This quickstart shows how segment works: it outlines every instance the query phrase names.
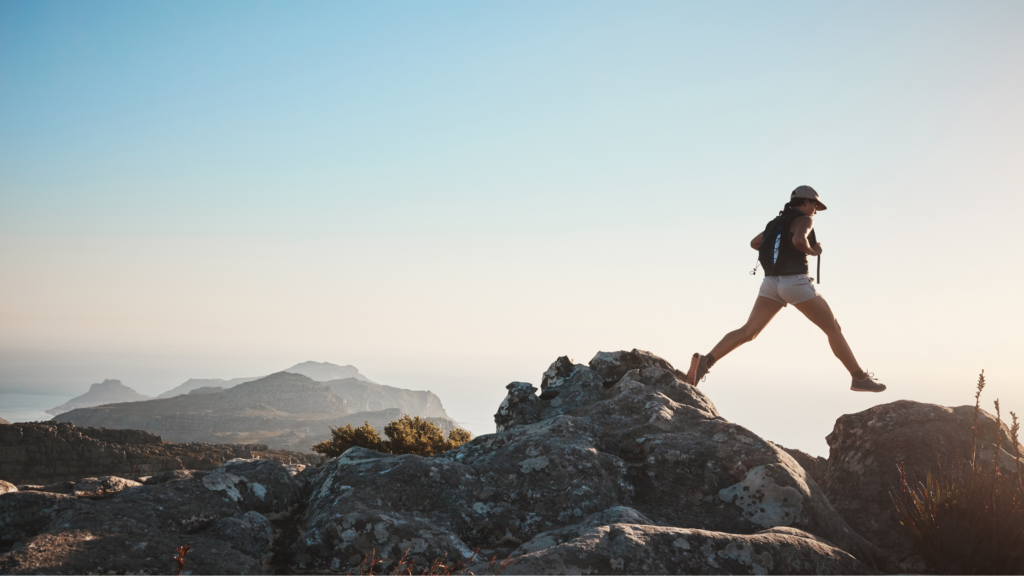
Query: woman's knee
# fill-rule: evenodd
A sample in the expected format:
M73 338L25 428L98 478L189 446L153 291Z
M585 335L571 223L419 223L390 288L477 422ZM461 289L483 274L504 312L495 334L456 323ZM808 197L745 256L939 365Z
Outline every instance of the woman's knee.
M831 322L825 323L820 328L829 336L842 334L841 328L837 320L833 318Z

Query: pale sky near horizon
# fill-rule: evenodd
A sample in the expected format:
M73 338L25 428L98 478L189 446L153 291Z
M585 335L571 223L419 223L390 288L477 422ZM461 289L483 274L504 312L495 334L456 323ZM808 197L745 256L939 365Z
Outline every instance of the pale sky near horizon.
M478 433L493 431L493 415L510 381L533 381L561 354L585 364L598 350L645 348L685 369L690 353L707 351L749 314L761 278L748 275L757 255L747 245L800 183L814 186L830 208L815 220L823 250L821 286L861 363L891 387L883 395L853 394L823 335L790 306L756 340L724 359L701 385L724 416L773 441L826 456L825 436L839 415L902 398L954 406L971 403L977 373L986 369L988 410L997 396L1005 410L1024 411L1021 226L1024 184L1024 2L1000 2L301 2L7 2L0 3L0 418L11 395L74 396L107 377L154 396L192 377L226 378L267 374L307 359L353 365L380 383L436 391L451 415Z

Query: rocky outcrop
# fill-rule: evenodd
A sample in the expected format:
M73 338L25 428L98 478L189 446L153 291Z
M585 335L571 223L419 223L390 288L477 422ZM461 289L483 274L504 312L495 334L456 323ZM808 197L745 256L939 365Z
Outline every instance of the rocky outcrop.
M101 383L93 384L86 393L72 399L60 406L44 411L53 416L67 412L74 409L117 403L142 401L152 398L142 394L129 387L124 385L118 380L107 379Z
M498 433L478 437L458 449L434 456L390 455L355 447L315 468L269 460L235 460L201 469L191 464L150 473L141 485L118 472L91 473L12 490L0 481L0 573L175 573L178 567L172 559L178 546L191 546L183 573L355 573L372 557L378 573L423 573L434 560L471 573L666 573L841 574L920 570L893 515L889 490L899 485L898 463L903 461L912 480L970 450L973 407L952 408L900 401L841 417L829 438L829 461L776 445L721 417L707 395L681 381L681 373L659 357L636 351L599 354L585 366L560 357L542 376L541 387L514 381L495 415ZM176 449L153 435L138 431L79 429L60 423L0 426L0 435L25 425L48 438L59 433L65 442L101 447L78 452L100 459L121 449L137 458ZM994 459L993 440L1000 434L1003 466L1014 467L1008 429L981 413L980 457ZM67 453L52 446L43 452L57 459ZM8 466L10 452L0 451L0 466ZM120 440L113 452L103 447Z
M176 574L178 567L175 558L179 546L188 546L182 573L201 574L266 574L277 532L272 522L284 520L301 496L301 484L295 481L280 463L264 460L232 460L211 471L198 472L157 484L130 487L98 500L40 492L19 492L0 496L0 573L45 573L50 574L129 573Z
M214 445L199 443L179 444L163 442L159 436L139 430L114 430L78 427L68 423L45 422L0 425L0 479L16 484L44 485L77 480L86 477L117 476L129 478L154 475L170 470L189 469L210 470L234 458L268 458L286 462L313 463L320 457L292 452L271 451L264 445Z
M952 465L960 457L971 458L974 406L947 407L903 400L873 407L865 411L840 417L826 439L831 449L823 486L831 502L856 531L882 548L902 571L921 571L925 566L913 554L910 535L900 522L893 506L892 494L901 492L900 464L904 464L909 482L923 481L930 470L935 473L940 465ZM982 410L979 418L978 457L988 461L993 460L996 435L1000 436L1000 462L1007 471L1014 470L1013 443L1007 425L998 426L994 416Z
M468 561L479 547L482 557L522 558L524 572L551 570L566 572L647 572L742 569L761 573L868 572L878 550L851 530L794 458L741 426L725 421L702 391L683 383L682 374L658 356L636 351L598 354L586 367L560 357L544 375L540 392L528 383L513 383L495 418L500 432L479 437L460 448L435 457L391 456L355 447L310 473L309 505L300 519L290 567L300 571L355 572L366 553L386 558L382 570L394 569L404 554L426 559L445 556ZM669 550L674 558L658 558Z
M351 379L326 383L316 382L304 375L282 372L251 382L244 383L220 392L190 393L170 398L73 410L57 416L55 420L74 423L84 426L146 430L173 442L266 444L273 449L309 452L311 446L330 437L330 426L361 425L367 420L381 432L388 423L406 414L428 416L446 431L458 426L455 422L443 416L444 410L436 396L428 392L409 391ZM347 393L352 393L354 410L348 404ZM363 406L375 406L374 411L362 411Z
M18 490L17 486L6 481L0 479L0 495L13 492L17 492Z

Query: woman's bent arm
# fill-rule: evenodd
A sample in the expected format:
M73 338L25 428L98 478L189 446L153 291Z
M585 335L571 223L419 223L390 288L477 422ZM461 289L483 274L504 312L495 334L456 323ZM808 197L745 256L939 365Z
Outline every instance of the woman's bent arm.
M759 250L761 244L763 239L763 232L754 237L750 243L751 248L755 250Z

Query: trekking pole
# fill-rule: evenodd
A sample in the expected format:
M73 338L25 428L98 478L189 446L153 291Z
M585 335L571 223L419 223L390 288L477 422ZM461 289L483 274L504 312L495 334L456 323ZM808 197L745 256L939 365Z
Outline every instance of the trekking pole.
M820 254L816 257L817 259L817 283L819 284L821 283L820 279L821 273L821 256Z

